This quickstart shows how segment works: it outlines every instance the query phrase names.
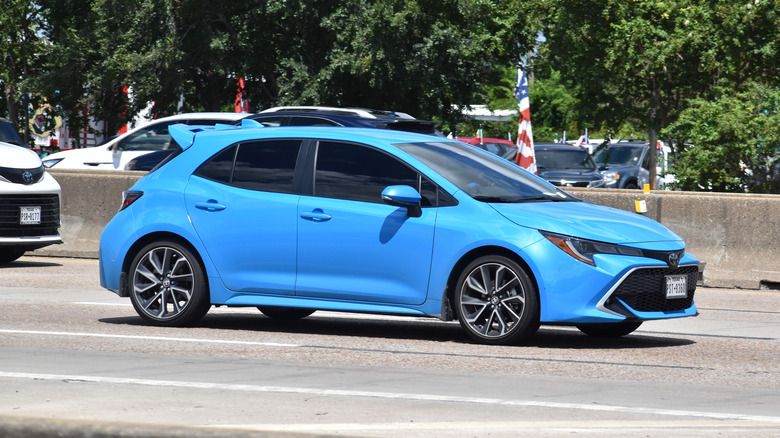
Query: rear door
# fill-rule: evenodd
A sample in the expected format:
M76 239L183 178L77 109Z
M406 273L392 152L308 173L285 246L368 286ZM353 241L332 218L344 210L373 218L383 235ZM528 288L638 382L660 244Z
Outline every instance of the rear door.
M227 288L237 292L290 295L294 293L296 255L297 206L299 198L294 189L294 173L301 140L265 140L237 144L226 148L202 165L190 179L185 194L188 211L193 225Z

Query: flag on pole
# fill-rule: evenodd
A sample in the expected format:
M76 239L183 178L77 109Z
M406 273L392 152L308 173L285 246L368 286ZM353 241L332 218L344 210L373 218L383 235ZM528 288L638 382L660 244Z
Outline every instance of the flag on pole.
M249 103L246 94L245 86L244 82L243 77L239 77L237 84L237 92L235 102L235 113L249 113Z
M585 130L585 133L579 138L577 144L575 145L581 146L585 146L583 145L589 144L588 131L587 127Z
M530 106L528 94L528 82L525 73L518 67L514 96L518 98L519 115L519 119L517 145L519 151L516 159L516 163L530 172L536 174L537 170L533 145L533 140L530 116Z

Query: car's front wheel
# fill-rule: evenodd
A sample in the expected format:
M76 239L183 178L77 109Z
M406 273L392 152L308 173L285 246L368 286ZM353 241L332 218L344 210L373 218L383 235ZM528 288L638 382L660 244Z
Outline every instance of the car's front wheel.
M539 327L539 302L535 287L523 268L510 259L500 256L486 256L475 260L466 267L460 276L454 296L454 300L460 325L472 339L489 344L514 344L533 335Z
M172 241L162 241L149 244L140 250L131 264L128 279L129 294L133 305L139 315L147 322L161 326L179 326L191 324L201 319L210 308L210 298L203 268L199 260L187 247Z
M589 336L607 338L613 338L628 335L640 327L642 323L641 321L621 321L623 322L611 323L600 323L582 324L575 326L581 331Z

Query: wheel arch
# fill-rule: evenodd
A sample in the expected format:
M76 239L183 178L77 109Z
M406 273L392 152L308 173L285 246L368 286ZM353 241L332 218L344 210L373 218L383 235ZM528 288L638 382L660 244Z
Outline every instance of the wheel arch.
M129 295L127 288L127 276L130 266L140 250L148 244L156 241L165 240L171 241L179 244L187 248L197 259L200 265L204 270L204 274L206 281L205 285L207 292L211 292L208 282L208 268L197 248L185 238L175 233L164 231L158 231L143 236L133 243L125 254L122 264L120 287L118 295L122 297L128 297Z
M534 292L540 301L538 281L533 271L528 264L521 256L509 249L499 246L485 246L473 249L462 256L454 266L449 275L443 296L442 305L442 319L447 321L457 319L457 309L452 304L459 277L468 264L477 259L484 256L503 256L517 263L526 272L534 287Z

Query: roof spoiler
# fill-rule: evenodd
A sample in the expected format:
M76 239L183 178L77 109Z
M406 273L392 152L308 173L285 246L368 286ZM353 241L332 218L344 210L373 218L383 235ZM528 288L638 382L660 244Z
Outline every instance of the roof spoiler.
M217 124L212 128L207 126L197 125L188 125L180 123L168 126L168 130L172 137L181 148L183 150L185 150L192 146L196 134L209 129L220 130L247 128L254 128L263 127L265 126L261 123L251 119L242 119L240 126L221 124Z

